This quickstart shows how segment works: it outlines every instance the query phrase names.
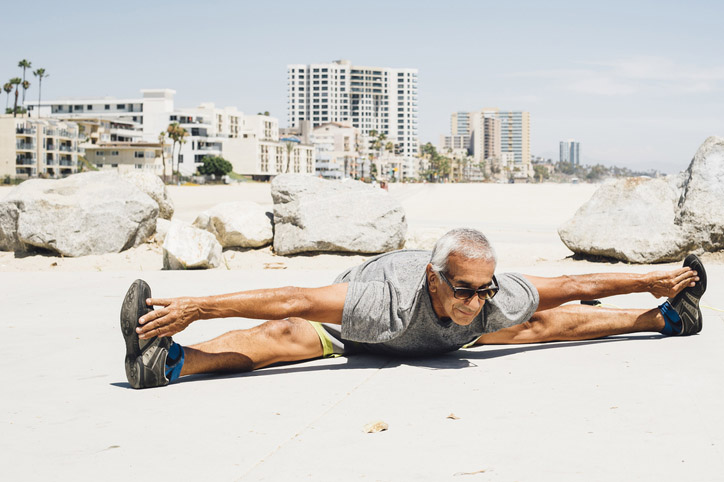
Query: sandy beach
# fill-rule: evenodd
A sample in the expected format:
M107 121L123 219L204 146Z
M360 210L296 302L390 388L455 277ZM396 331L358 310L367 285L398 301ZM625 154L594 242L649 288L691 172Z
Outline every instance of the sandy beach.
M497 249L500 268L560 264L569 265L578 263L569 258L572 254L559 239L556 228L566 220L593 194L598 186L591 184L391 184L389 194L401 202L407 214L408 230L406 248L430 249L436 239L448 229L461 226L474 227L486 233ZM39 255L18 255L8 252L0 252L0 271L156 271L162 269L162 249L159 243L152 241L120 253L73 258ZM191 223L201 211L221 202L246 200L257 202L271 211L273 207L269 183L250 183L232 185L196 186L168 186L176 209L174 218ZM307 269L342 270L369 258L360 255L319 254L284 257L274 255L270 247L250 250L225 250L223 270L265 269ZM1 187L0 195L1 200L13 188Z
M286 285L319 286L329 283L339 271L368 257L355 255L274 256L270 249L224 252L224 267L200 271L163 271L159 244L148 243L122 253L78 258L0 254L3 315L0 319L0 350L9 362L0 408L2 480L103 480L154 479L274 481L307 480L453 481L458 480L644 481L719 480L724 469L724 419L721 408L724 355L720 349L724 330L719 302L724 296L724 265L716 255L705 256L710 286L703 300L704 329L700 337L662 337L652 332L623 335L594 341L477 347L436 357L413 359L366 355L283 364L248 373L188 377L161 389L132 390L124 376L124 347L118 326L118 310L130 281L140 277L150 282L155 296L199 295ZM390 194L401 201L407 213L410 247L430 247L439 234L454 226L472 226L487 232L499 254L499 271L518 271L543 276L600 271L646 271L663 267L573 260L555 231L596 190L595 184L467 185L391 185ZM272 207L268 184L250 183L231 186L170 187L178 219L191 222L199 212L219 202L247 199ZM230 330L252 327L260 321L230 318L195 323L173 338L183 346L212 338ZM657 306L648 292L608 298L607 303L626 308ZM365 434L364 425L380 420L389 425L389 431Z

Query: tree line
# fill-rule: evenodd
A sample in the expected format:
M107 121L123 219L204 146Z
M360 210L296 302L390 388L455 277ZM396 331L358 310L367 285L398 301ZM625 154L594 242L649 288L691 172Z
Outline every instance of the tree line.
M5 113L8 114L12 113L15 118L18 113L24 114L28 111L23 107L25 103L26 93L31 85L30 81L26 80L26 74L29 69L38 80L38 117L39 113L41 100L42 81L49 76L44 68L38 68L32 71L32 64L28 59L24 59L18 62L18 67L22 69L22 77L11 77L3 86L3 90L6 94L6 104ZM14 104L11 110L8 106L9 100L14 89ZM20 108L18 104L20 87L22 90L22 102Z

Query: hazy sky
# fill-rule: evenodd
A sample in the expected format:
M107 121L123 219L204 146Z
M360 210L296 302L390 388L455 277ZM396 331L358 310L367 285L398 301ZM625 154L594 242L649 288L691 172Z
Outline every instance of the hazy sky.
M18 75L17 61L24 58L51 74L43 83L43 99L91 96L138 97L142 88L174 88L177 107L190 107L209 100L220 106L233 105L247 113L268 110L286 126L286 64L350 59L353 64L419 68L419 140L437 142L440 135L448 133L451 112L491 107L531 112L532 154L558 158L558 141L570 138L580 141L583 161L673 172L685 169L699 145L710 135L724 135L724 30L721 26L724 1L495 1L272 1L127 1L119 2L87 1L42 1L5 3L1 10L0 81ZM29 99L37 99L37 85L33 76Z

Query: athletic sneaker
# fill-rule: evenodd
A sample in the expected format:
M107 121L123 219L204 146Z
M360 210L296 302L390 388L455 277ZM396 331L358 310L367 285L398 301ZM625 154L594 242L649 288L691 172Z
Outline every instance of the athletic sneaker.
M681 318L682 328L679 335L692 335L700 332L703 324L703 319L699 304L701 298L706 290L707 284L707 279L706 272L700 259L695 254L690 254L684 259L683 267L691 267L697 274L700 279L693 287L688 287L683 290L677 295L673 299L669 298L668 301Z
M122 331L126 345L125 369L129 384L135 389L165 386L170 382L165 375L165 367L169 347L173 344L172 337L156 337L149 339L140 339L136 331L140 317L154 309L146 304L145 300L151 296L151 288L145 281L138 279L132 283L126 294L122 307L120 317Z

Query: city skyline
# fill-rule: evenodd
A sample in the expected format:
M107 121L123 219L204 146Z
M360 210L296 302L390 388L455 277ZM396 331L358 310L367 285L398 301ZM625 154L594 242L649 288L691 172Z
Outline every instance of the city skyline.
M195 2L179 1L170 6L160 2L131 0L119 11L108 5L84 1L57 3L40 1L36 7L45 13L37 19L15 4L6 6L3 13L11 20L4 28L7 48L0 52L0 81L19 75L18 60L28 59L51 74L43 83L43 98L98 96L134 97L140 89L172 88L179 107L192 107L204 102L237 107L247 114L266 110L286 124L286 65L324 63L346 58L359 65L417 69L419 73L419 142L436 144L440 135L449 133L450 113L490 107L531 112L531 154L556 159L560 139L574 138L587 146L581 160L585 164L600 163L674 173L686 168L697 147L710 135L724 135L723 99L724 65L717 53L724 37L716 23L724 8L712 1L694 1L685 6L670 2L611 2L583 7L573 2L510 2L504 6L489 2L365 2L365 8L326 1L227 4L210 1L201 10ZM27 100L37 100L37 80L30 75L31 86ZM108 34L117 29L129 29L125 35Z

